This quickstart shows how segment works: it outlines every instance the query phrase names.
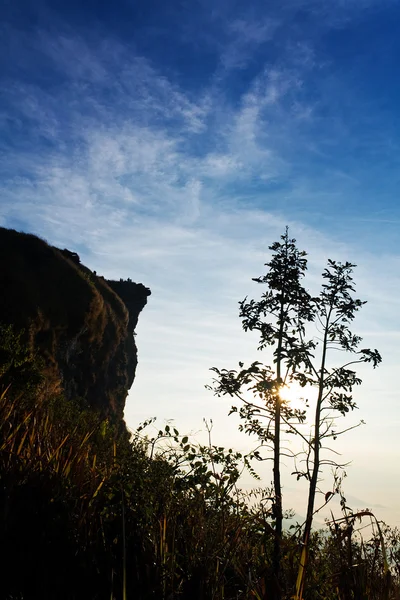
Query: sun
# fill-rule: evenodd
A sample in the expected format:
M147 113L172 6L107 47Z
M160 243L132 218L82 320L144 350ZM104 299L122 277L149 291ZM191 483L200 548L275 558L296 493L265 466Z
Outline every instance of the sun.
M281 399L283 400L295 410L304 410L307 406L306 402L307 396L306 390L296 383L292 383L284 386L281 390L280 395Z

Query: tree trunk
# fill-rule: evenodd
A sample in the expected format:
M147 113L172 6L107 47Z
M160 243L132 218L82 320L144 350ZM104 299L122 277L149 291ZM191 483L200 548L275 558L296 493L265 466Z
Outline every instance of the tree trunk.
M314 512L316 492L320 467L320 436L321 414L322 403L324 391L324 376L326 360L329 326L331 310L327 317L322 352L318 394L315 416L313 450L313 467L310 481L308 498L306 522L302 542L302 549L299 570L296 585L296 600L302 600L304 589L306 572L308 564L310 538Z

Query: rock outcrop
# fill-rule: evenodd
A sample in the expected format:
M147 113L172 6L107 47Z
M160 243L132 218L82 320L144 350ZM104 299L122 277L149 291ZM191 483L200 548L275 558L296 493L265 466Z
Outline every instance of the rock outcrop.
M26 343L43 358L46 380L50 393L61 390L67 398L81 398L89 405L101 411L104 416L111 416L122 419L126 395L134 380L137 363L137 351L134 336L139 314L146 304L150 290L143 285L127 281L107 281L81 264L77 254L68 250L58 250L36 236L0 228L0 322L13 325L18 330L25 329Z

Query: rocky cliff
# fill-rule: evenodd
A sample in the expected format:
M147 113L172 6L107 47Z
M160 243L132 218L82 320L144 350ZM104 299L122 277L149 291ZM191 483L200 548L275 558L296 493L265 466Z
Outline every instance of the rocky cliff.
M67 398L78 397L104 414L122 418L126 395L133 382L137 363L137 351L134 336L139 314L145 305L151 291L143 285L127 281L107 281L81 264L77 254L68 250L58 250L36 236L0 228L0 322L13 325L18 330L24 329L25 342L42 357L48 393L62 391Z

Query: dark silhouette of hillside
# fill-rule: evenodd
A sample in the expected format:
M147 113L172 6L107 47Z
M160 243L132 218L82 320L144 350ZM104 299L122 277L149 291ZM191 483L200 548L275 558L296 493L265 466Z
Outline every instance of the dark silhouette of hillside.
M6 325L12 324L17 331L24 329L24 342L43 359L46 386L49 393L62 391L67 399L82 398L88 405L98 409L105 416L122 418L126 395L133 382L137 363L137 350L133 334L141 311L151 291L143 285L129 281L109 282L80 263L80 258L75 252L55 248L36 236L0 228L0 322Z

